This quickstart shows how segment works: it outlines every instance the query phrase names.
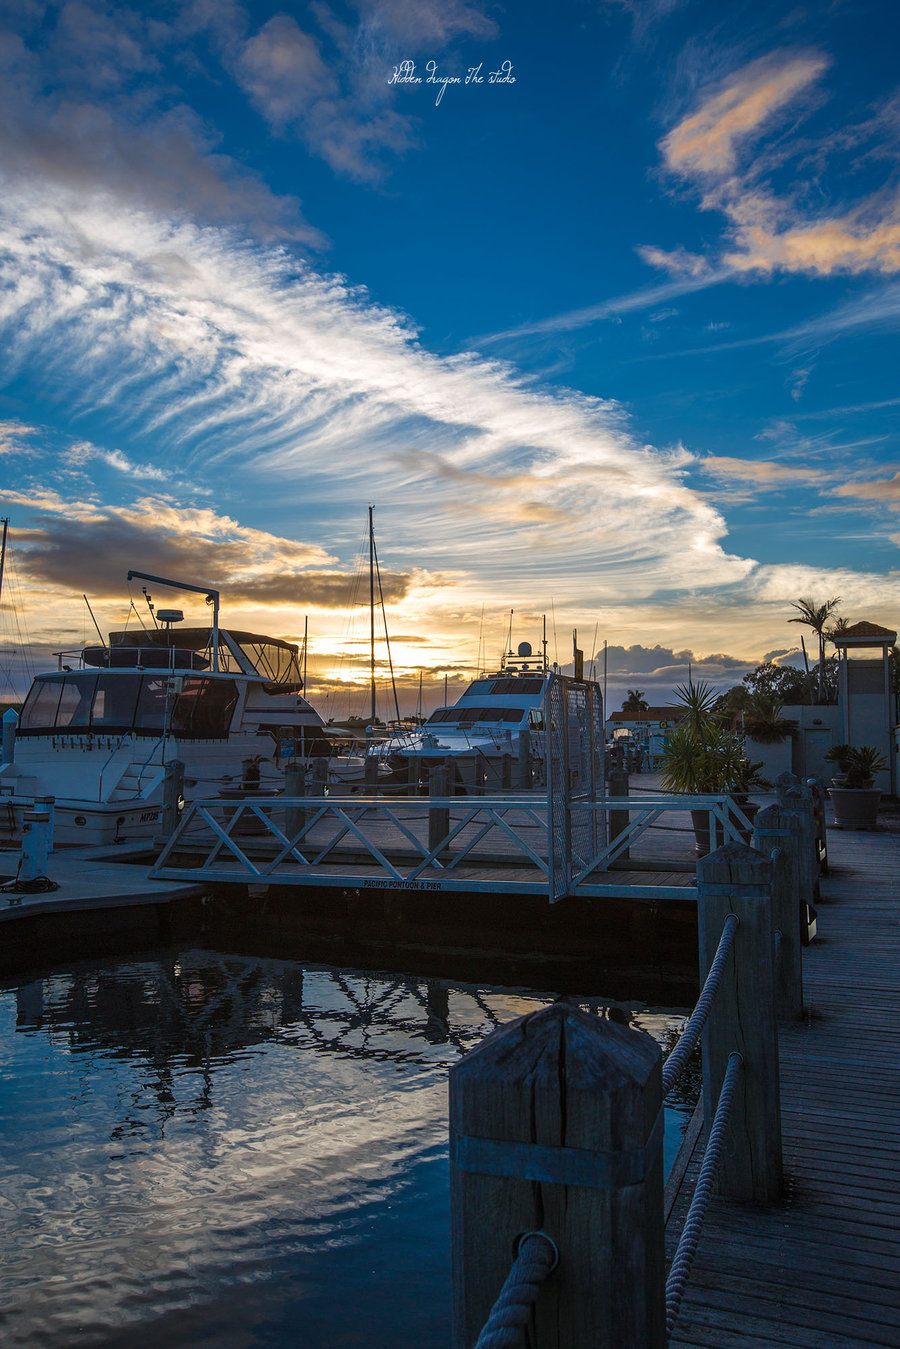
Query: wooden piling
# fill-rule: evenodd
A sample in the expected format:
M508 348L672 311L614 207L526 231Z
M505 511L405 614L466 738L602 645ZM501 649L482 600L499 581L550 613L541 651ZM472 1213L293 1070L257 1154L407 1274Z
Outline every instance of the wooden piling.
M767 1203L780 1197L782 1186L782 1156L777 1031L774 998L774 938L772 922L772 862L758 851L733 842L698 860L698 903L701 980L705 978L717 950L727 913L735 913L740 921L710 1017L703 1030L703 1087L705 1119L711 1125L730 1053L738 1050L743 1058L720 1171L721 1192L739 1199Z
M558 1245L561 1264L541 1291L533 1311L528 1344L534 1349L571 1349L604 1344L640 1349L661 1349L665 1342L661 1059L659 1047L648 1035L595 1017L565 1003L556 1003L499 1028L450 1070L451 1221L453 1276L453 1349L472 1349L509 1270L517 1238L530 1230L542 1230Z
M307 773L305 764L294 759L289 759L286 764L284 773L285 783L284 789L286 798L297 798L306 795L306 781ZM287 806L285 814L285 831L288 838L294 838L304 827L306 820L306 812L302 806Z
M164 767L163 796L159 838L155 841L159 843L167 842L179 824L181 810L184 804L184 762L174 759L167 762Z
M800 823L795 813L776 803L760 811L755 818L753 846L764 855L770 857L773 863L772 919L776 935L775 958L775 981L776 1015L781 1020L795 1020L803 1015L802 962L802 947L798 899L800 883Z
M609 797L627 797L629 792L629 773L623 769L614 767L609 771L607 779L607 791ZM619 834L626 831L630 822L630 816L628 811L609 811L609 838L612 843ZM621 859L629 859L631 849L627 847L617 855Z
M799 882L798 903L800 910L801 933L805 944L810 940L810 932L814 930L815 906L819 898L818 861L818 847L812 794L809 788L795 779L791 782L786 781L787 775L782 774L776 781L779 805L793 813L798 820L799 832Z
M437 849L450 831L450 812L448 807L428 807L428 846L430 851ZM446 760L430 762L428 781L428 797L447 798L449 794L449 766Z
M533 785L533 775L531 745L531 733L529 728L523 728L518 734L518 788L525 790L531 789Z

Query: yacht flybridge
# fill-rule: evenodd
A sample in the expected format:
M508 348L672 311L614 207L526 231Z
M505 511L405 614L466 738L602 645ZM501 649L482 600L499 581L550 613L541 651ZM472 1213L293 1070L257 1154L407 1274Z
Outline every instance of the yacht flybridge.
M129 572L128 577L205 595L213 610L211 627L181 627L181 610L155 609L154 627L109 633L108 642L85 647L73 656L60 652L58 670L36 675L21 711L12 762L0 766L0 831L19 832L22 813L37 797L55 797L55 842L94 844L153 836L159 828L166 763L177 759L184 764L184 798L209 797L249 785L263 790L283 785L284 759L328 756L330 749L321 718L304 698L298 646L276 638L219 627L219 592L138 572Z

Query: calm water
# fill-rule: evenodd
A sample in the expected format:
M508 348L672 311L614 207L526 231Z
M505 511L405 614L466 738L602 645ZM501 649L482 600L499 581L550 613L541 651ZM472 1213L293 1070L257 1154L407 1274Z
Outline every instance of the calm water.
M248 1349L257 1347L439 1349L450 1339L446 1080L450 1065L498 1023L545 1004L550 995L387 976L192 950L87 964L24 986L0 988L0 1171L0 1342L8 1349L74 1346ZM678 1011L616 1003L620 1013L665 1043L684 1021ZM668 1112L667 1152L675 1155L687 1105Z

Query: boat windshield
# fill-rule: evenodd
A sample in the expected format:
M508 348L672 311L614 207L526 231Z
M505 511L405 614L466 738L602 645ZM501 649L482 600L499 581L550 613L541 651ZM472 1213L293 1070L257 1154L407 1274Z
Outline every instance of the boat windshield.
M542 678L519 676L505 676L500 678L476 680L468 686L463 697L480 696L540 695L545 684Z
M458 705L454 707L439 709L430 716L426 725L431 726L439 723L459 725L485 722L520 723L526 715L526 711L522 708L495 706L467 707Z
M233 679L208 677L170 677L163 673L121 671L113 672L78 671L40 676L35 679L24 704L17 735L75 734L115 734L162 735L168 717L168 731L176 737L196 739L227 738L237 698L237 687Z

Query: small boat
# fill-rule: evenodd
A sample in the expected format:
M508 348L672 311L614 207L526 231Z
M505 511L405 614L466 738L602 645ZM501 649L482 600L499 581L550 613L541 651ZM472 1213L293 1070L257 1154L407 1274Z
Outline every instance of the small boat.
M54 797L54 842L96 845L152 837L159 831L166 765L175 759L183 763L185 800L251 791L271 793L283 787L285 763L327 757L332 753L321 718L304 697L298 645L276 638L218 626L219 592L138 572L128 572L132 577L205 595L214 608L211 626L181 627L181 610L152 609L157 627L109 633L108 640L59 657L59 669L36 675L21 711L11 762L0 765L0 835L19 836L23 813L38 798Z

